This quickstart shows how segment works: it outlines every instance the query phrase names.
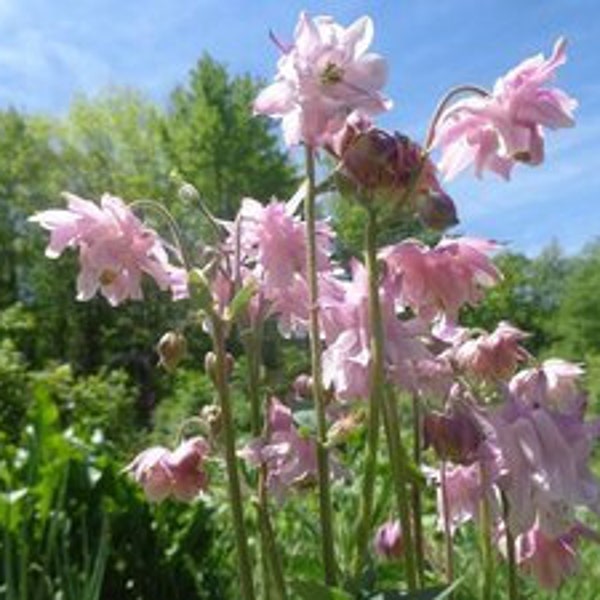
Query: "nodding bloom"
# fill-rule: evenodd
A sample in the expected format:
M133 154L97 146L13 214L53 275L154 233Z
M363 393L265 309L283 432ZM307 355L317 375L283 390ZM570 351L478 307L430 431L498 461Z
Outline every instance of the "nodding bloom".
M281 327L285 330L301 329L308 320L308 286L306 276L306 225L301 219L293 214L293 199L288 203L273 201L265 206L250 198L244 198L239 212L228 243L230 253L235 253L236 236L239 235L240 258L245 274L252 277L260 286L260 295L267 302L269 313L278 315ZM332 249L334 235L328 224L320 220L317 225L317 268L322 281L322 295L333 290L333 280L327 276L331 270L330 256Z
M292 412L289 408L275 398L271 398L268 411L267 434L263 437L252 440L239 452L239 456L254 466L267 465L267 486L276 499L282 501L290 490L297 489L314 485L317 480L317 470L316 441L299 430L294 423ZM339 470L334 462L332 468L332 476L336 476Z
M598 434L598 424L594 422L584 423L582 415L568 415L549 410L543 406L531 406L513 396L509 396L504 404L491 419L503 463L503 474L499 484L506 494L510 506L517 509L509 511L509 526L514 533L524 533L537 522L541 530L550 537L556 537L566 532L573 522L573 513L576 508L586 506L600 515L600 483L589 467L593 443Z
M511 376L519 363L528 359L530 354L519 344L529 335L506 322L501 322L491 334L485 333L475 338L465 341L453 350L453 357L459 367L467 373L488 381L504 380Z
M522 401L534 407L543 406L561 412L583 415L587 404L587 400L579 385L580 379L584 372L583 368L579 365L559 359L548 359L538 367L521 371L512 378L509 385L510 392Z
M467 410L460 407L452 407L449 411L442 413L435 411L430 412L425 415L423 422L424 447L427 448L431 446L441 460L446 460L465 465L471 464L479 458L478 451L484 439L484 434L474 418L469 414Z
M376 554L388 560L396 559L402 556L404 550L402 532L401 526L399 520L393 520L382 524L377 530L373 542L373 548Z
M433 144L442 149L442 157L438 166L448 180L473 163L478 178L486 169L493 171L507 180L516 161L532 165L540 164L544 157L544 127L555 129L572 126L574 122L573 113L578 103L560 89L545 85L553 78L557 68L566 62L566 39L560 38L555 44L552 55L546 60L541 54L526 60L497 81L491 95L486 97L469 97L450 106L441 117Z
M598 541L598 536L592 531L581 525L576 525L564 534L554 538L545 534L537 524L529 530L516 538L515 543L516 562L521 571L535 578L537 582L544 590L556 590L563 584L566 579L577 571L579 566L579 558L577 552L577 546L581 537L587 537Z
M67 193L65 197L67 201L67 210L47 210L35 214L30 219L50 231L50 241L45 254L50 258L58 258L67 247L77 247L79 251L80 272L77 281L77 299L83 301L91 299L99 290L113 306L130 299L141 300L143 296L141 283L143 273L149 274L161 290L170 289L174 300L188 297L186 270L171 264L164 244L156 232L143 224L120 198L106 194L102 196L99 207L96 203Z
M457 321L459 309L466 304L474 305L483 298L483 288L492 286L501 280L501 275L487 254L498 249L498 245L490 241L463 237L454 239L442 239L433 249L417 240L408 240L383 249L380 253L380 258L385 261L398 303L403 306L410 306L419 317L429 320L442 316L452 322Z
M158 446L147 449L140 453L126 468L137 482L141 484L149 501L159 502L169 497L173 497L178 500L188 502L197 497L199 493L207 489L208 477L204 469L204 461L209 452L209 445L202 437L194 437L183 442L173 451Z
M355 260L352 264L352 280L339 282L344 294L337 298L330 296L321 301L323 328L326 346L323 356L323 382L325 387L334 389L337 399L350 400L368 397L370 390L370 368L372 357L370 342L370 330L368 310L368 282L366 270L361 263ZM426 328L418 320L401 321L395 313L393 300L386 285L381 285L380 291L383 325L386 333L385 356L385 366L388 378L399 385L413 388L415 383L412 361L432 358L420 338Z
M372 115L389 109L392 103L379 93L387 78L387 68L385 60L379 55L366 52L372 40L374 31L370 17L362 17L345 29L328 16L319 16L312 18L302 11L295 29L293 45L285 48L279 44L282 54L278 62L278 71L275 82L261 92L254 102L255 113L268 115L282 120L284 138L287 145L292 146L302 142L312 147L319 146L343 126L347 116L355 110Z

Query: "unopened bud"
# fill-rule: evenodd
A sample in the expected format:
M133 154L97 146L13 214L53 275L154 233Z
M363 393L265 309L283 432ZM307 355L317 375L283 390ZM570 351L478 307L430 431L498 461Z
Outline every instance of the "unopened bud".
M202 407L200 415L201 420L207 425L213 439L218 437L222 428L222 418L221 409L215 405L206 405Z
M441 460L446 460L465 465L471 464L476 458L476 452L484 438L483 434L472 419L468 415L456 412L445 414L437 412L431 412L425 416L423 424L424 432L424 443L426 448L431 446Z
M311 396L313 391L312 379L313 378L306 374L300 374L295 380L293 384L293 390L299 397L303 398L307 398Z
M217 377L217 358L214 352L211 351L206 354L205 359L205 371L212 381L216 383ZM225 357L225 376L228 380L233 370L234 364L234 359L231 354L227 353Z
M156 350L159 356L159 364L171 373L174 370L186 354L187 348L187 343L185 337L181 333L173 331L169 331L162 336L157 345Z
M378 528L373 543L375 553L384 558L389 560L401 557L404 549L403 544L403 538L400 522L396 520L394 521L388 521Z
M438 231L442 231L459 223L457 216L456 208L452 199L448 195L443 192L433 192L422 195L419 199L417 209L419 221L425 226Z

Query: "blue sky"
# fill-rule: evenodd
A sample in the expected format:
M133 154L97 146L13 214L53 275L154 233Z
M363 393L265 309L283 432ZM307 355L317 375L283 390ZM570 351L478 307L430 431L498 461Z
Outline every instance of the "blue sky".
M186 80L187 73L204 50L227 64L232 72L272 77L278 52L268 40L268 29L274 29L282 39L290 38L299 10L331 14L346 25L362 14L371 14L377 27L374 49L388 57L391 77L386 91L395 101L395 110L381 121L384 125L422 138L427 120L441 94L452 85L468 82L491 86L496 78L524 58L539 52L550 53L554 40L563 33L570 40L569 61L559 74L559 85L580 101L576 128L547 134L547 162L540 168L517 167L512 182L507 184L491 176L482 182L462 174L448 189L458 203L462 232L505 240L515 250L533 254L555 238L571 253L600 234L600 5L597 0L429 0L329 1L151 0L0 0L0 108L11 105L29 112L65 113L74 92L94 93L110 84L134 86L159 102L166 103L170 89Z

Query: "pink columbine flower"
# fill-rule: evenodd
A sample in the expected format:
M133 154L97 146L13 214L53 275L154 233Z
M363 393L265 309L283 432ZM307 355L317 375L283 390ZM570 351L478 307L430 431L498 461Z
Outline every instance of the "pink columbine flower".
M320 145L343 126L347 116L356 109L368 114L374 114L391 108L391 102L381 95L379 91L385 83L387 76L387 68L384 59L378 55L366 52L373 38L373 25L370 18L362 17L345 29L328 16L319 16L312 18L303 11L300 15L295 31L293 45L285 48L279 43L282 54L278 62L278 71L275 82L261 92L254 102L254 112L282 119L283 132L286 144L291 146L303 142L312 147Z
M548 359L538 367L521 371L512 378L509 385L510 391L522 401L532 406L545 406L561 412L576 414L582 414L586 407L587 402L585 394L581 391L580 380L584 372L582 366L559 359Z
M482 379L491 381L504 380L512 375L519 362L525 361L530 356L520 344L521 341L527 338L527 334L507 322L501 322L491 334L485 333L475 338L467 340L453 350L454 358L459 368L470 374Z
M402 556L404 550L402 532L401 526L399 520L393 520L382 524L377 530L373 542L373 547L376 554L386 559L391 560L396 559Z
M131 473L134 479L141 484L148 499L153 502L159 502L169 497L173 497L178 500L188 502L194 499L202 491L206 490L208 482L208 477L204 469L204 462L209 450L209 444L200 436L183 441L173 452L163 447L153 447L143 451L124 469Z
M121 199L107 194L103 195L99 205L71 194L64 194L68 204L67 210L49 210L37 213L29 219L50 231L50 241L45 254L50 258L58 258L67 247L77 247L79 251L80 271L77 281L77 299L83 301L91 299L99 289L112 305L117 305L128 299L139 299L143 298L141 283L143 273L150 275L162 290L170 289L174 299L187 298L187 275L184 269L170 264L165 246L156 232L144 225Z
M566 62L566 41L562 37L556 42L551 58L545 59L541 54L526 60L497 81L490 97L467 98L450 106L441 117L434 142L443 151L439 167L448 180L473 163L478 178L488 168L507 180L516 161L537 165L543 161L544 153L543 127L554 129L573 126L574 122L573 112L578 103L559 89L545 85L553 78L557 68Z
M460 526L467 522L476 518L479 513L480 504L487 490L482 486L480 463L474 463L468 466L446 466L444 478L442 483L441 471L434 471L434 478L438 484L437 495L438 528L444 530L445 510L448 511L448 522L451 534Z
M321 300L323 328L327 348L323 354L323 380L325 387L331 387L340 400L351 400L368 397L370 390L370 368L372 357L370 345L370 331L368 309L368 283L366 270L361 263L355 260L352 264L351 280L338 282L344 294L336 298L332 295ZM389 286L382 285L380 289L383 322L386 334L385 355L385 366L388 378L395 383L413 389L415 385L413 361L431 358L420 338L425 333L423 324L418 320L402 321L397 317Z
M579 562L576 548L579 535L575 528L567 533L555 538L548 537L536 524L531 529L517 537L515 541L515 548L517 565L525 573L533 577L544 590L557 590L565 580L576 572Z
M497 442L502 455L503 465L503 474L500 484L514 510L509 511L509 526L513 532L522 533L531 528L536 520L545 534L555 537L565 532L572 522L574 509L585 506L600 514L600 483L589 467L593 443L598 434L597 423L583 421L582 415L566 415L549 410L543 406L531 406L511 396L492 418Z
M295 213L294 198L286 203L273 200L266 206L251 198L244 198L235 223L230 228L232 233L226 243L230 256L236 256L236 247L239 247L242 278L253 278L259 287L259 296L265 303L265 311L278 316L280 327L285 333L303 330L308 320L308 286L306 278L306 225ZM332 251L334 235L327 223L319 221L317 225L317 268L321 282L321 296L335 292L335 283L330 275L331 267L330 255Z
M431 248L417 240L408 240L381 250L380 255L387 265L398 304L411 307L420 317L429 320L443 316L452 322L457 320L459 308L466 304L474 305L483 298L483 288L491 286L500 281L501 274L487 255L499 247L495 242L464 237L455 239L442 239L435 248Z
M271 398L269 405L267 429L268 433L263 437L252 440L239 452L239 456L254 466L266 465L268 474L266 483L270 491L278 501L282 501L290 490L312 485L316 482L317 474L316 441L298 430L293 420L292 411L285 405L275 398ZM334 461L332 471L334 477L340 472Z

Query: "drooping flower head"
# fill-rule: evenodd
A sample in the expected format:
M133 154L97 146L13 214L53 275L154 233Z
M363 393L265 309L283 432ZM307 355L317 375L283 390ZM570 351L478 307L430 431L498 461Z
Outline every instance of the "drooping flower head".
M521 371L512 378L509 385L510 391L522 401L533 407L542 406L564 413L577 414L582 416L587 404L587 399L580 387L580 380L584 372L582 366L560 359L548 359L537 367Z
M317 466L316 441L298 429L294 422L292 411L275 397L270 399L268 412L267 435L250 441L238 454L252 466L266 465L267 471L267 478L266 482L270 492L281 502L289 492L315 484L317 480ZM336 476L339 471L334 461L332 467L332 476Z
M528 531L518 536L515 541L516 561L521 571L533 577L542 588L548 590L556 590L563 584L566 579L577 571L579 566L579 557L577 551L579 538L586 535L585 528L575 526L568 532L555 538L550 537L543 532L537 524Z
M519 343L528 337L527 334L507 322L502 321L492 334L485 333L475 338L467 340L454 349L454 358L459 367L467 373L481 379L493 381L506 379L513 373L518 363L527 359L529 355L525 349Z
M373 542L373 547L376 554L388 560L396 559L402 556L404 548L401 526L399 520L394 520L383 523L377 530Z
M282 119L283 132L286 144L290 146L303 142L312 147L318 147L342 127L348 115L357 109L367 114L374 114L391 108L391 102L381 95L379 91L385 83L387 76L387 67L384 58L367 51L373 37L373 25L370 17L362 17L345 29L328 16L311 17L303 11L300 15L295 31L293 44L288 47L278 44L283 53L278 62L278 71L275 82L261 92L254 102L254 112Z
M397 299L399 303L410 307L421 317L429 320L442 315L452 322L456 321L460 307L466 304L475 305L483 296L482 289L493 285L501 279L501 274L487 255L498 248L497 244L489 241L463 237L455 239L443 239L433 249L417 240L408 240L382 250L379 255L385 262L393 279Z
M121 199L107 194L103 195L99 205L71 194L64 194L68 204L67 210L53 209L37 213L29 218L51 232L46 254L50 258L58 258L67 247L77 247L79 251L80 272L77 281L77 299L83 301L91 299L99 289L112 305L117 305L128 299L142 299L142 273L150 275L162 290L170 289L174 299L187 298L187 275L184 269L170 264L165 246L156 232L144 225Z
M442 156L439 167L448 180L472 164L479 178L485 169L493 171L507 180L516 161L534 165L540 164L544 157L544 127L555 129L572 126L574 122L573 112L578 103L561 90L547 85L554 76L556 69L566 62L566 41L562 37L556 42L551 58L545 59L541 54L526 60L497 81L490 96L464 99L450 106L441 117L433 144L442 149Z
M173 497L178 500L188 502L197 497L200 492L206 490L208 483L208 478L204 465L205 459L209 452L209 445L202 437L195 437L182 442L173 452L163 447L153 447L143 451L124 469L131 473L134 479L141 484L149 501L159 502L169 497Z
M593 442L598 435L596 422L583 422L583 415L559 414L543 406L531 405L510 395L504 405L500 407L492 419L498 446L502 454L503 474L500 484L511 506L517 508L509 511L509 526L514 533L524 533L537 522L541 530L550 537L556 537L567 531L573 521L574 509L586 506L600 515L600 483L591 470L590 463Z

